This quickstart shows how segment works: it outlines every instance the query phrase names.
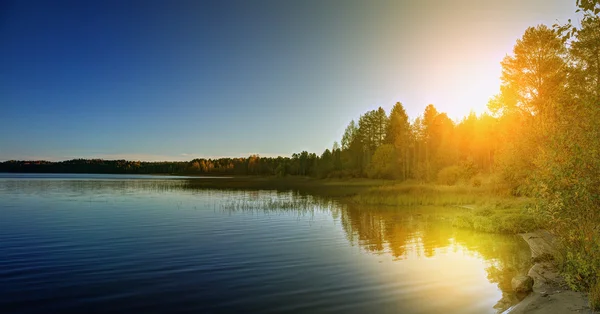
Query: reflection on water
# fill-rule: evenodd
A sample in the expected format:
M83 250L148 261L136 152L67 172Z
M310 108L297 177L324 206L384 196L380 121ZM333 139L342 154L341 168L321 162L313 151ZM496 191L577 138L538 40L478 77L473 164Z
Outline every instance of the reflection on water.
M0 312L79 312L92 310L98 312L275 312L311 312L492 313L504 310L517 300L510 290L510 279L530 266L528 246L517 237L486 234L456 229L438 212L456 210L449 208L425 208L407 209L358 207L338 200L306 195L297 192L204 190L190 189L187 180L150 177L123 180L116 178L86 178L60 175L43 179L0 177Z
M447 257L457 252L483 261L488 281L495 283L502 292L502 297L493 308L503 311L518 301L511 289L511 279L518 274L526 273L530 263L528 246L516 236L488 234L453 228L450 221L435 214L440 210L453 210L448 208L411 210L359 208L348 206L341 213L342 226L346 233L350 242L359 244L364 250L375 253L385 252L391 254L396 260L415 259L420 260ZM454 272L462 265L448 262L444 269L438 275L440 280L445 280L445 276Z

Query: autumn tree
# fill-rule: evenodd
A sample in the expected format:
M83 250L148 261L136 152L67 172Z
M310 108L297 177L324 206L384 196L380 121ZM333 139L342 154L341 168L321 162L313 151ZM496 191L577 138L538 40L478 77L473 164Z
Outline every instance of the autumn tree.
M502 131L502 145L499 163L503 176L516 193L525 193L530 185L529 180L535 171L534 158L548 139L547 135L555 125L557 110L566 85L566 68L565 57L566 49L563 41L558 37L556 32L544 25L539 25L527 29L521 39L517 40L512 56L506 56L502 63L502 71L500 93L489 102L488 108L499 117L499 126Z

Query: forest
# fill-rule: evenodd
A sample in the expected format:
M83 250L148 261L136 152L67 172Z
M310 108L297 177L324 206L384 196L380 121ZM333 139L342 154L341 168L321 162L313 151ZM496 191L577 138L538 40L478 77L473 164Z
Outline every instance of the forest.
M382 107L366 112L357 119L349 122L341 139L320 154L303 151L288 157L263 157L256 155L243 158L197 159L186 162L148 162L117 160L81 159L59 162L35 161L7 161L0 164L0 172L42 172L223 175L256 176L310 176L320 178L374 178L447 185L465 184L474 187L482 184L482 177L492 177L503 185L510 195L535 198L535 206L531 209L547 228L559 235L566 245L562 265L568 284L575 289L588 291L600 298L600 2L596 0L577 0L579 23L530 26L515 44L513 51L502 60L501 84L498 94L490 99L487 112L479 115L472 113L456 122L430 104L419 117L408 117L402 103L396 103L388 114Z

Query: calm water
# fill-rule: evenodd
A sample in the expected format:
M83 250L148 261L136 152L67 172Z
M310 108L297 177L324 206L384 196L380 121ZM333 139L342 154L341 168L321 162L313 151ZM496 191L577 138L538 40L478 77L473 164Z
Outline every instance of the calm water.
M379 209L355 207L338 201L290 192L197 190L189 188L187 178L137 176L68 175L26 175L0 174L0 313L497 313L516 300L509 292L511 277L528 269L529 247L516 237L482 234L453 229L448 221L437 218L436 211L453 209Z

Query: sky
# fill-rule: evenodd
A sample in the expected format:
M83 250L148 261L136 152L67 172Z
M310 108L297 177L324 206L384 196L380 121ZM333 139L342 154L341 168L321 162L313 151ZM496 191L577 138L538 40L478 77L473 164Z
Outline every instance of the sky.
M347 124L365 112L382 106L388 113L395 102L402 102L411 120L416 118L429 103L456 120L472 111L483 112L489 99L499 91L501 68L500 63L529 25L563 23L575 16L575 0L516 0L494 1L469 0L323 1L182 1L137 1L0 1L0 160L27 159L61 160L84 158L147 160L190 160L195 158L237 157L259 154L263 156L287 156L303 150L320 153L340 139Z

